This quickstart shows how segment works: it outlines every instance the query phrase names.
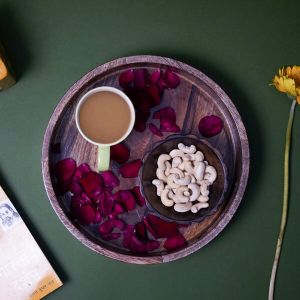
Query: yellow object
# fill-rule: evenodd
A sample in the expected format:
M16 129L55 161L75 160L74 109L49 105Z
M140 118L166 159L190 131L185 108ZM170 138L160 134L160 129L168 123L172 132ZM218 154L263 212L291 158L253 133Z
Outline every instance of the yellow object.
M294 98L296 98L298 104L300 104L300 66L289 66L287 67L283 67L278 71L278 75L276 75L273 79L273 83L277 89L278 90L283 93L285 93L290 96Z
M5 55L5 53L4 49L0 43L0 91L8 88L15 84L16 81L13 75L8 61Z

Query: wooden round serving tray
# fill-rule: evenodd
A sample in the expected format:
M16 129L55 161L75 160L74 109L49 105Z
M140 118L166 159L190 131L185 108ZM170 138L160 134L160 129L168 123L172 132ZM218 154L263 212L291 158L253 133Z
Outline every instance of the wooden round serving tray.
M130 263L143 264L159 263L172 261L188 255L200 249L218 235L230 221L237 209L242 199L246 187L249 170L249 149L247 135L240 116L231 100L219 86L204 74L190 66L175 60L165 57L141 55L122 58L109 62L94 69L84 76L71 87L60 101L50 119L44 138L42 156L42 170L45 188L52 206L63 224L78 240L91 249L101 254L111 258ZM164 70L171 68L180 78L180 85L174 89L166 90L163 95L162 104L156 110L162 107L169 106L173 107L177 114L177 123L181 129L181 134L193 135L203 139L198 130L198 123L202 117L213 114L218 116L224 121L224 128L220 134L206 139L209 143L221 156L227 172L228 189L224 200L216 212L198 223L192 223L188 226L179 229L187 241L185 248L168 253L162 246L150 253L141 255L132 253L118 241L103 241L92 226L83 226L70 218L70 194L61 195L56 189L53 167L60 160L70 157L74 158L78 164L86 162L96 170L97 148L83 139L76 128L74 116L76 105L82 95L92 88L105 85L120 88L118 79L120 74L125 70L142 68L151 71L158 69ZM130 160L141 159L151 146L163 139L151 134L147 128L142 134L134 130L125 141L131 150ZM139 178L121 181L120 188L126 188L137 185ZM145 208L138 208L126 217L129 221L145 213ZM61 151L55 151L58 144ZM112 165L112 170L117 170L116 166ZM167 138L169 134L165 134L163 138Z

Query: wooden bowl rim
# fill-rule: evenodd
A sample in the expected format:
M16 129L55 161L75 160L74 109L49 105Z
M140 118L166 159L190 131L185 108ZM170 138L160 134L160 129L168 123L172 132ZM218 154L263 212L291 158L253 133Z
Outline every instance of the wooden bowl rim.
M93 69L72 85L61 99L52 114L45 132L42 149L42 157L41 161L43 180L47 195L54 210L63 224L71 233L77 239L92 250L103 255L123 262L139 264L152 264L170 262L186 256L198 250L207 244L221 232L233 217L241 201L246 188L249 172L250 155L249 150L249 145L246 131L240 115L229 97L215 82L200 71L184 63L167 57L148 55L136 55L136 56L122 57L108 62ZM57 122L68 103L81 89L89 84L94 78L106 73L108 70L130 64L139 64L150 63L163 65L167 67L174 67L184 71L192 75L203 82L214 91L225 105L233 118L239 138L241 150L241 157L242 161L241 174L238 180L238 187L228 208L224 209L216 221L211 226L209 231L197 241L190 245L182 249L171 253L149 256L141 256L118 253L108 249L94 242L85 236L68 218L55 195L51 180L49 165L49 155L51 138L56 126Z

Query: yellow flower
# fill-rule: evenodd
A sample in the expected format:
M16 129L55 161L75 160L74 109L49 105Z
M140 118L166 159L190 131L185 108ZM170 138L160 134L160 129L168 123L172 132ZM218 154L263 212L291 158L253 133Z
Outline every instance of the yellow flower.
M278 71L278 75L276 75L273 79L273 83L277 89L281 92L285 93L297 99L298 104L300 104L300 66L291 66L293 67L287 66L289 67L283 67Z

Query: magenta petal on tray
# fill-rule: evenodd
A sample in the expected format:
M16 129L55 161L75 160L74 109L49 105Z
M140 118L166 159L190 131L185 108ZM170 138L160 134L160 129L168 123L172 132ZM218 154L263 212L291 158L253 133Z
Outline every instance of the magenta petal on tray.
M82 175L80 182L83 188L89 197L95 198L96 197L101 194L101 193L103 189L103 181L100 175L101 174L99 174L95 172L91 171Z
M110 148L111 153L111 159L115 161L120 164L124 163L129 159L130 155L130 151L128 147L123 143L121 143L116 145L115 145Z
M165 81L162 77L160 77L157 82L158 83L156 83L159 90L161 94L162 94L167 87L168 87Z
M119 215L125 212L125 210L121 204L118 201L114 201L113 204L113 206L111 214L110 213L109 218L113 219L117 217Z
M159 105L161 101L161 98L159 90L157 86L155 85L152 85L145 87L144 92L147 97L148 102L150 102L151 107L153 107Z
M76 178L74 176L73 179L70 184L69 187L69 191L74 194L76 195L80 195L83 191L83 189L78 179L74 179Z
M74 178L81 179L82 175L91 171L92 171L90 167L87 163L82 163L84 164L79 165L76 170L74 176Z
M76 197L72 197L70 211L71 216L74 218L78 219L79 222L83 225L88 225L92 223L96 215L96 211L95 210L92 206L88 204L84 204L80 198L75 196Z
M134 187L132 190L133 195L134 193L135 199L137 204L142 207L143 206L145 205L145 198L142 196L141 191L139 186Z
M134 72L134 88L139 89L140 89L140 90L144 88L146 83L145 80L145 70L143 69L135 69Z
M162 131L158 128L157 128L155 124L151 123L149 125L149 129L153 134L157 136L162 137L163 135Z
M95 217L94 218L92 222L92 223L96 224L102 221L103 218L101 216L99 212L100 211L96 211Z
M200 133L205 137L211 137L221 132L223 128L223 123L222 119L217 116L213 115L211 115L209 116L203 117L200 121L198 127Z
M149 83L152 84L156 84L161 75L161 73L160 69L156 69L158 70L154 70L150 76Z
M124 88L132 82L133 82L134 78L134 73L132 69L128 69L130 70L127 70L121 73L119 77L119 85L123 88Z
M168 119L162 119L161 122L160 128L161 132L180 132L180 127L175 123L174 123Z
M148 99L142 99L144 100L140 101L137 107L137 114L138 118L146 122L148 119L150 115L150 109L151 109L149 101L146 100Z
M134 209L136 205L136 203L135 198L130 190L120 190L115 194L118 197L118 201L125 206L126 210L129 211Z
M76 161L71 158L68 158L58 161L54 167L54 172L59 181L61 181L66 182L71 180L75 172L76 168Z
M120 238L122 234L118 232L115 232L108 234L104 236L102 236L103 240L107 240L106 241L110 240L114 240Z
M180 79L176 73L175 73L169 69L167 69L164 74L164 80L168 88L176 88L180 83Z
M171 107L165 107L157 111L153 114L153 118L156 119L163 120L161 119L166 119L171 121L172 122L176 122L176 115L175 110Z
M112 195L111 192L107 191L105 191L100 194L97 200L98 206L99 211L102 217L106 217L110 215L112 212L114 203L113 205Z
M156 216L152 214L148 214L143 220L147 228L152 235L156 238L165 238L177 236L179 234L178 227L179 227L177 223L173 222L165 221Z
M116 228L120 230L122 230L125 228L125 224L122 220L114 219L109 219L100 224L98 228L98 232L102 235L106 235L110 233Z
M137 177L140 169L142 165L142 161L139 159L138 159L127 163L121 166L119 169L120 174L125 178L132 178Z
M104 182L104 184L106 187L110 187L113 188L119 185L120 183L119 179L117 178L113 172L109 170L110 171L107 171L101 172L101 176Z
M178 236L168 238L164 243L164 248L169 251L181 248L185 246L186 245L186 241L184 237L181 235L176 235Z
M134 228L135 230L135 234L140 240L144 241L148 240L148 237L146 227L144 223L144 222L141 221L141 222L136 223Z

